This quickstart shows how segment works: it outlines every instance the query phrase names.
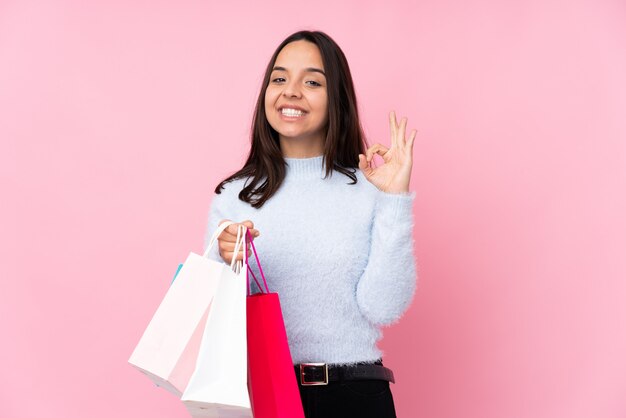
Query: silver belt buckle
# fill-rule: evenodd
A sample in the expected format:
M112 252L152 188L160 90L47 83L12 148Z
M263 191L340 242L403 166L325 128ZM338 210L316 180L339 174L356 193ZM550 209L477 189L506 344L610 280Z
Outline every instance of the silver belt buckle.
M300 363L300 381L301 385L305 386L320 385L328 385L328 367L326 363ZM323 367L324 371L324 380L320 381L305 381L305 368L310 366L317 367Z

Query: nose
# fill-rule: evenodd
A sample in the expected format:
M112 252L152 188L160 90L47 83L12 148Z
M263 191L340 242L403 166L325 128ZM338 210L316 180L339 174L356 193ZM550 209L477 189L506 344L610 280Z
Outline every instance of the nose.
M300 97L301 93L298 82L297 80L291 80L284 85L283 95L287 97Z

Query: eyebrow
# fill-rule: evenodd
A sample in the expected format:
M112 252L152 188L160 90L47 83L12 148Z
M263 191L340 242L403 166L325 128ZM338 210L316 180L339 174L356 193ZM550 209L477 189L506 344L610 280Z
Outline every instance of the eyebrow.
M308 67L304 69L304 70L308 72L316 72L320 73L325 76L326 76L323 70L313 67ZM285 67L275 66L273 69L273 71L283 71L287 72L287 70Z

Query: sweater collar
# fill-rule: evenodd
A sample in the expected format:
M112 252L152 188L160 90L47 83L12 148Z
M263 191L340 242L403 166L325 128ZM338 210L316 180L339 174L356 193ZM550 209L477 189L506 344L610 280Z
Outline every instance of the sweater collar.
M323 161L324 155L307 158L288 158L284 157L285 162L287 163L286 172L286 178L301 179L317 179L324 178L325 173Z

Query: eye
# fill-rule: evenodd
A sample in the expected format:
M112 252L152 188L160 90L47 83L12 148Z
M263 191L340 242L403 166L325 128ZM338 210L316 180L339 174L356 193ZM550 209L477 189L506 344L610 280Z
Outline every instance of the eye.
M314 86L321 86L321 84L315 81L311 81L313 80L309 81L309 82L313 83Z
M284 78L279 77L274 79L273 78L272 82L281 82L278 80L283 80L284 82Z

